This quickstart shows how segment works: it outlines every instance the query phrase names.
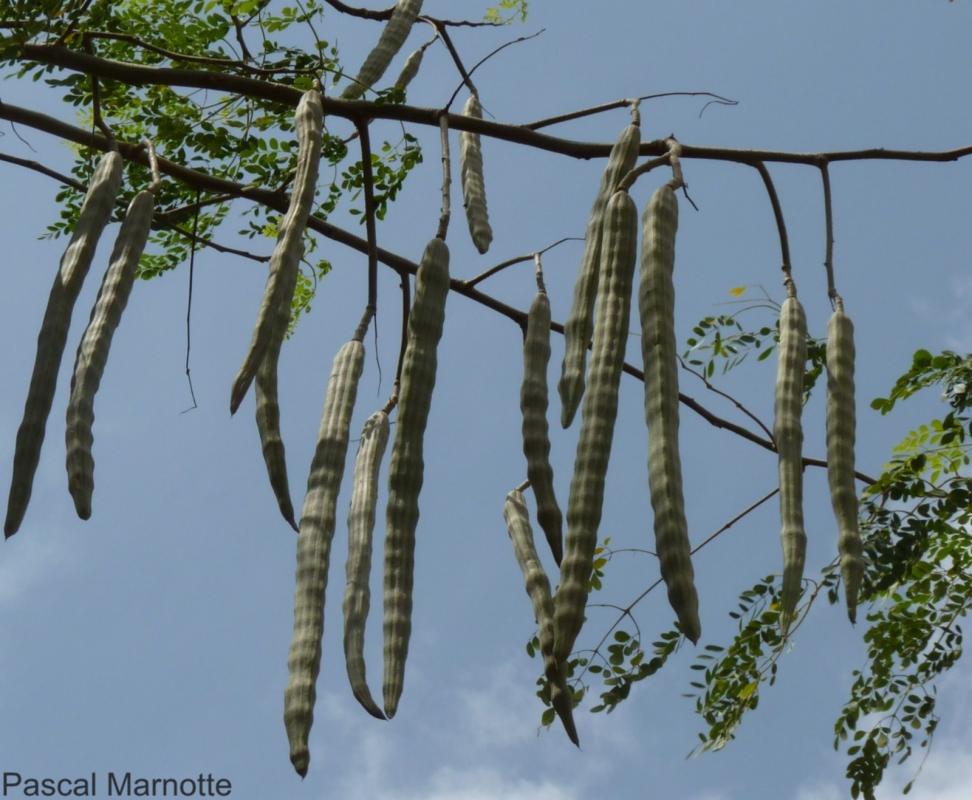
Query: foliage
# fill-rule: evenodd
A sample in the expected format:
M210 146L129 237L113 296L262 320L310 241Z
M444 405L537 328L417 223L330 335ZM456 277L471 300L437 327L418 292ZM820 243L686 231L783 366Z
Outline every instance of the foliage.
M872 800L892 758L903 764L917 748L930 748L938 722L936 683L962 657L963 635L959 622L972 605L972 483L967 470L972 439L972 355L916 351L910 368L897 380L886 398L876 398L870 406L884 415L919 390L940 386L952 410L905 435L881 474L861 495L859 515L867 565L860 600L870 605L864 637L867 659L863 668L853 671L850 693L835 722L835 750L845 745L852 796ZM818 599L824 595L831 604L839 602L840 575L836 558L816 579L805 578L803 598L788 633L781 632L778 576L768 575L740 593L738 606L728 614L736 623L736 634L727 645L706 644L690 667L696 674L687 693L706 726L694 753L721 749L731 742L746 713L758 707L761 688L774 686L782 657ZM601 701L589 710L611 712L628 697L633 684L657 672L682 641L677 628L663 632L653 644L653 657L647 660L632 610L658 582L625 608L592 602L619 609L620 616L593 650L574 652L567 668L578 701L589 690L588 675L602 676ZM686 365L701 367L707 379L738 367L755 351L762 362L779 341L778 325L747 329L736 314L703 317L694 328L683 355ZM808 337L807 399L826 361L825 342ZM591 588L600 589L611 551L608 540L599 548ZM769 297L744 306L743 310L779 308ZM540 678L538 697L549 705L549 691ZM617 628L625 619L634 624L636 633ZM543 710L542 723L552 723L552 708Z

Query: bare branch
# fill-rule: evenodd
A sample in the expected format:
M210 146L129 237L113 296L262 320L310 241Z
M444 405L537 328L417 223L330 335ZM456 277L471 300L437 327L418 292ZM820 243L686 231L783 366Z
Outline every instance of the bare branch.
M569 241L584 241L584 237L564 237L538 251L509 259L498 264L492 267L473 278L464 282L465 286L470 288L475 286L486 279L512 266L532 260L563 243Z
M763 181L770 199L778 231L780 241L782 270L784 274L784 283L789 293L796 288L792 278L792 272L790 258L788 236L781 206L774 184L766 166L761 160L752 165L757 169Z
M624 98L618 100L541 120L522 126L531 130L537 130L541 128L621 108L631 104L632 99ZM650 94L635 98L638 101L650 100L675 96L705 96L714 98L703 106L700 116L708 105L714 104L729 105L737 105L738 101L729 99L709 92L674 92L669 92Z
M133 85L155 84L210 89L278 102L294 108L299 101L302 92L292 87L274 82L212 72L151 67L110 60L51 45L26 44L22 49L25 59L87 73ZM941 151L918 151L877 148L811 153L695 146L682 143L682 157L732 162L754 166L762 162L790 163L817 166L822 158L831 163L842 161L889 160L932 162L950 162L972 155L972 145ZM612 144L585 142L546 135L522 126L469 117L449 113L448 120L451 129L466 131L580 159L603 158L609 155ZM326 96L323 101L325 114L350 119L365 116L438 127L441 110L402 105L378 105L363 101L346 101ZM664 155L669 149L663 140L643 141L638 149L641 156ZM4 112L15 107L0 105L0 117L12 119L16 116Z

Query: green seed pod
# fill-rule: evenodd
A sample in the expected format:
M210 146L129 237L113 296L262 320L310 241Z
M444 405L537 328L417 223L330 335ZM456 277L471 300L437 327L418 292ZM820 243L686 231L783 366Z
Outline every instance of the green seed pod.
M486 254L492 241L492 232L488 217L484 181L483 162L480 135L464 131L460 135L460 170L464 201L469 229L473 241L480 254ZM472 94L466 102L463 115L478 119L482 119L482 109L477 95Z
M423 46L411 53L406 60L398 77L395 84L395 88L401 90L405 90L410 83L416 76L420 68L424 53L425 47Z
M55 393L57 376L67 337L74 305L90 266L101 234L111 214L122 180L122 157L116 152L109 152L102 157L91 179L70 241L62 257L52 286L37 342L37 351L23 416L17 435L5 525L5 536L10 537L19 529L28 505L49 415Z
M832 503L838 526L838 548L849 618L853 624L856 620L856 608L861 579L864 571L863 550L858 524L858 505L855 487L855 458L856 418L854 376L855 353L853 324L839 303L828 324L828 336L826 352L828 383L826 424L827 440L828 479Z
M386 718L373 699L367 684L364 654L364 638L366 621L370 605L370 576L372 557L372 543L378 492L378 474L389 436L389 418L385 410L372 414L364 424L355 464L353 489L348 518L348 552L346 568L346 586L343 605L344 621L344 648L347 672L354 696L371 715L379 719Z
M345 100L356 100L381 78L392 60L402 47L422 7L422 0L398 0L390 18L386 24L376 45L368 55L358 74L344 90L341 97Z
M804 312L797 298L793 296L786 299L781 307L775 403L774 434L778 452L780 490L781 532L784 565L781 598L781 621L785 630L790 622L800 595L806 548L806 538L803 515L803 478L802 449L803 437L801 421L804 370L806 361L806 324Z
M268 477L282 516L295 531L299 530L295 518L289 487L284 446L280 426L280 415L278 395L278 365L281 349L290 318L291 309L288 297L292 297L297 277L297 270L284 276L285 285L282 290L281 306L277 308L273 332L266 352L256 372L254 381L255 397L255 417Z
M674 299L673 274L678 211L677 199L671 187L665 184L655 192L644 215L643 224L644 233L639 295L644 371L645 415L649 433L648 471L656 547L662 577L666 584L670 604L677 614L682 632L695 644L700 636L700 622L684 502L678 436L679 423L676 342L674 326Z
M433 238L426 247L416 276L415 295L409 318L406 350L403 361L395 438L390 459L384 571L384 673L383 690L385 715L390 719L396 713L404 683L404 674L411 629L412 592L414 569L415 534L419 515L418 499L423 483L423 440L436 376L437 360L436 349L443 329L445 305L449 287L449 250L442 240Z
M539 291L529 309L524 346L524 370L520 396L523 448L527 463L527 475L537 503L537 517L556 563L560 566L562 558L562 515L554 492L553 471L549 461L550 445L547 417L548 400L547 371L550 355L550 332L551 316L549 300L545 291Z
M275 324L279 307L289 308L292 300L300 259L303 253L303 238L315 196L322 142L323 112L320 92L314 88L303 94L297 108L295 122L299 145L296 172L288 211L280 223L277 241L271 257L268 277L249 349L232 387L230 410L235 413L243 399L269 347L285 335L285 330L279 330Z
M94 411L94 400L102 378L114 333L120 322L136 277L138 263L148 240L154 211L154 193L142 190L130 203L116 240L113 251L86 328L77 351L66 417L66 463L69 489L80 519L88 519L91 514L91 501L94 484L94 461L92 456Z
M617 410L619 384L628 331L632 285L637 243L637 210L633 201L625 191L617 191L611 197L605 210L602 250L603 268L599 285L588 386L584 399L581 424L567 510L567 537L555 607L556 661L564 665L582 626L602 510L605 478L609 459Z
M290 677L285 694L284 720L290 745L290 759L297 773L305 777L309 763L308 737L312 724L316 690L315 686L321 659L325 596L331 544L335 528L337 500L344 471L349 437L350 422L364 360L364 345L359 341L353 340L342 346L335 358L328 383L317 443L310 469L298 535L294 623L288 663Z
M579 747L579 742L572 714L572 697L567 687L564 672L554 655L554 608L549 581L537 555L525 500L521 492L514 490L507 495L504 507L504 515L517 562L523 574L527 593L531 600L538 629L538 636L544 664L544 672L550 687L552 706L559 717L570 740Z
M599 270L603 262L601 250L604 210L618 183L625 174L633 168L637 158L640 141L640 128L633 124L625 127L611 152L588 222L582 259L574 291L573 303L565 324L565 354L558 388L562 403L561 423L564 428L569 427L580 404L584 391L586 355L591 339L595 300L598 292Z

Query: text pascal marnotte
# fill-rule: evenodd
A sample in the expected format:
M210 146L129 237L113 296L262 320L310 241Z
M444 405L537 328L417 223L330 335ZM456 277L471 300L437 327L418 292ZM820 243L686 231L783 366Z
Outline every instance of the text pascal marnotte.
M128 772L118 773L109 771L102 776L94 772L82 777L39 777L27 776L15 771L3 771L2 776L2 797L129 797L166 798L229 797L232 793L232 782L226 778L217 778L210 774L182 778L140 777Z

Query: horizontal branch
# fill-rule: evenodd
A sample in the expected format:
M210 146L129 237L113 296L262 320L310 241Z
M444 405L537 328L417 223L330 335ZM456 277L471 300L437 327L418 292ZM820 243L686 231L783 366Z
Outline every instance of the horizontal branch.
M244 250L221 244L215 241L186 230L175 224L164 214L156 214L152 224L152 229L166 229L174 231L189 240L224 254L234 255L261 263L265 263L270 260L270 256L260 256ZM65 185L73 188L80 192L84 192L86 188L82 183L70 177L45 166L36 161L0 153L0 161L10 163L50 177Z
M296 107L302 93L298 89L275 82L209 71L150 67L98 57L59 46L28 44L21 49L25 59L132 85L163 85L207 89L246 96ZM943 151L915 151L875 148L856 150L809 153L696 146L682 143L682 157L733 162L754 165L760 162L773 162L802 164L818 167L822 164L856 160L893 160L935 162L948 162L972 155L972 145ZM502 123L450 113L448 117L449 129L467 131L579 159L606 158L613 144L585 142L546 135L520 125ZM403 105L375 104L364 101L347 101L326 97L324 101L324 113L352 120L383 119L439 127L440 110ZM639 153L644 156L657 156L669 152L665 140L659 139L640 143Z
M190 186L202 190L235 195L264 205L285 214L290 202L285 193L243 185L198 171L159 157L158 162L160 171ZM105 137L65 123L43 114L7 104L0 104L0 117L59 136L70 141L103 151L112 150L112 143ZM522 329L526 323L527 314L453 277L450 281L451 290L512 320ZM711 412L694 399L680 392L680 401L715 427L729 431L772 452L777 452L773 442ZM308 227L330 239L367 255L370 251L368 241L311 214ZM399 273L417 274L418 264L381 247L374 247L378 260ZM142 146L118 141L114 145L125 158L147 165L148 157ZM644 372L625 362L623 371L643 382ZM803 458L804 465L823 467L827 464L821 459ZM871 485L875 479L857 471L857 478ZM563 324L552 322L551 329L563 335Z

